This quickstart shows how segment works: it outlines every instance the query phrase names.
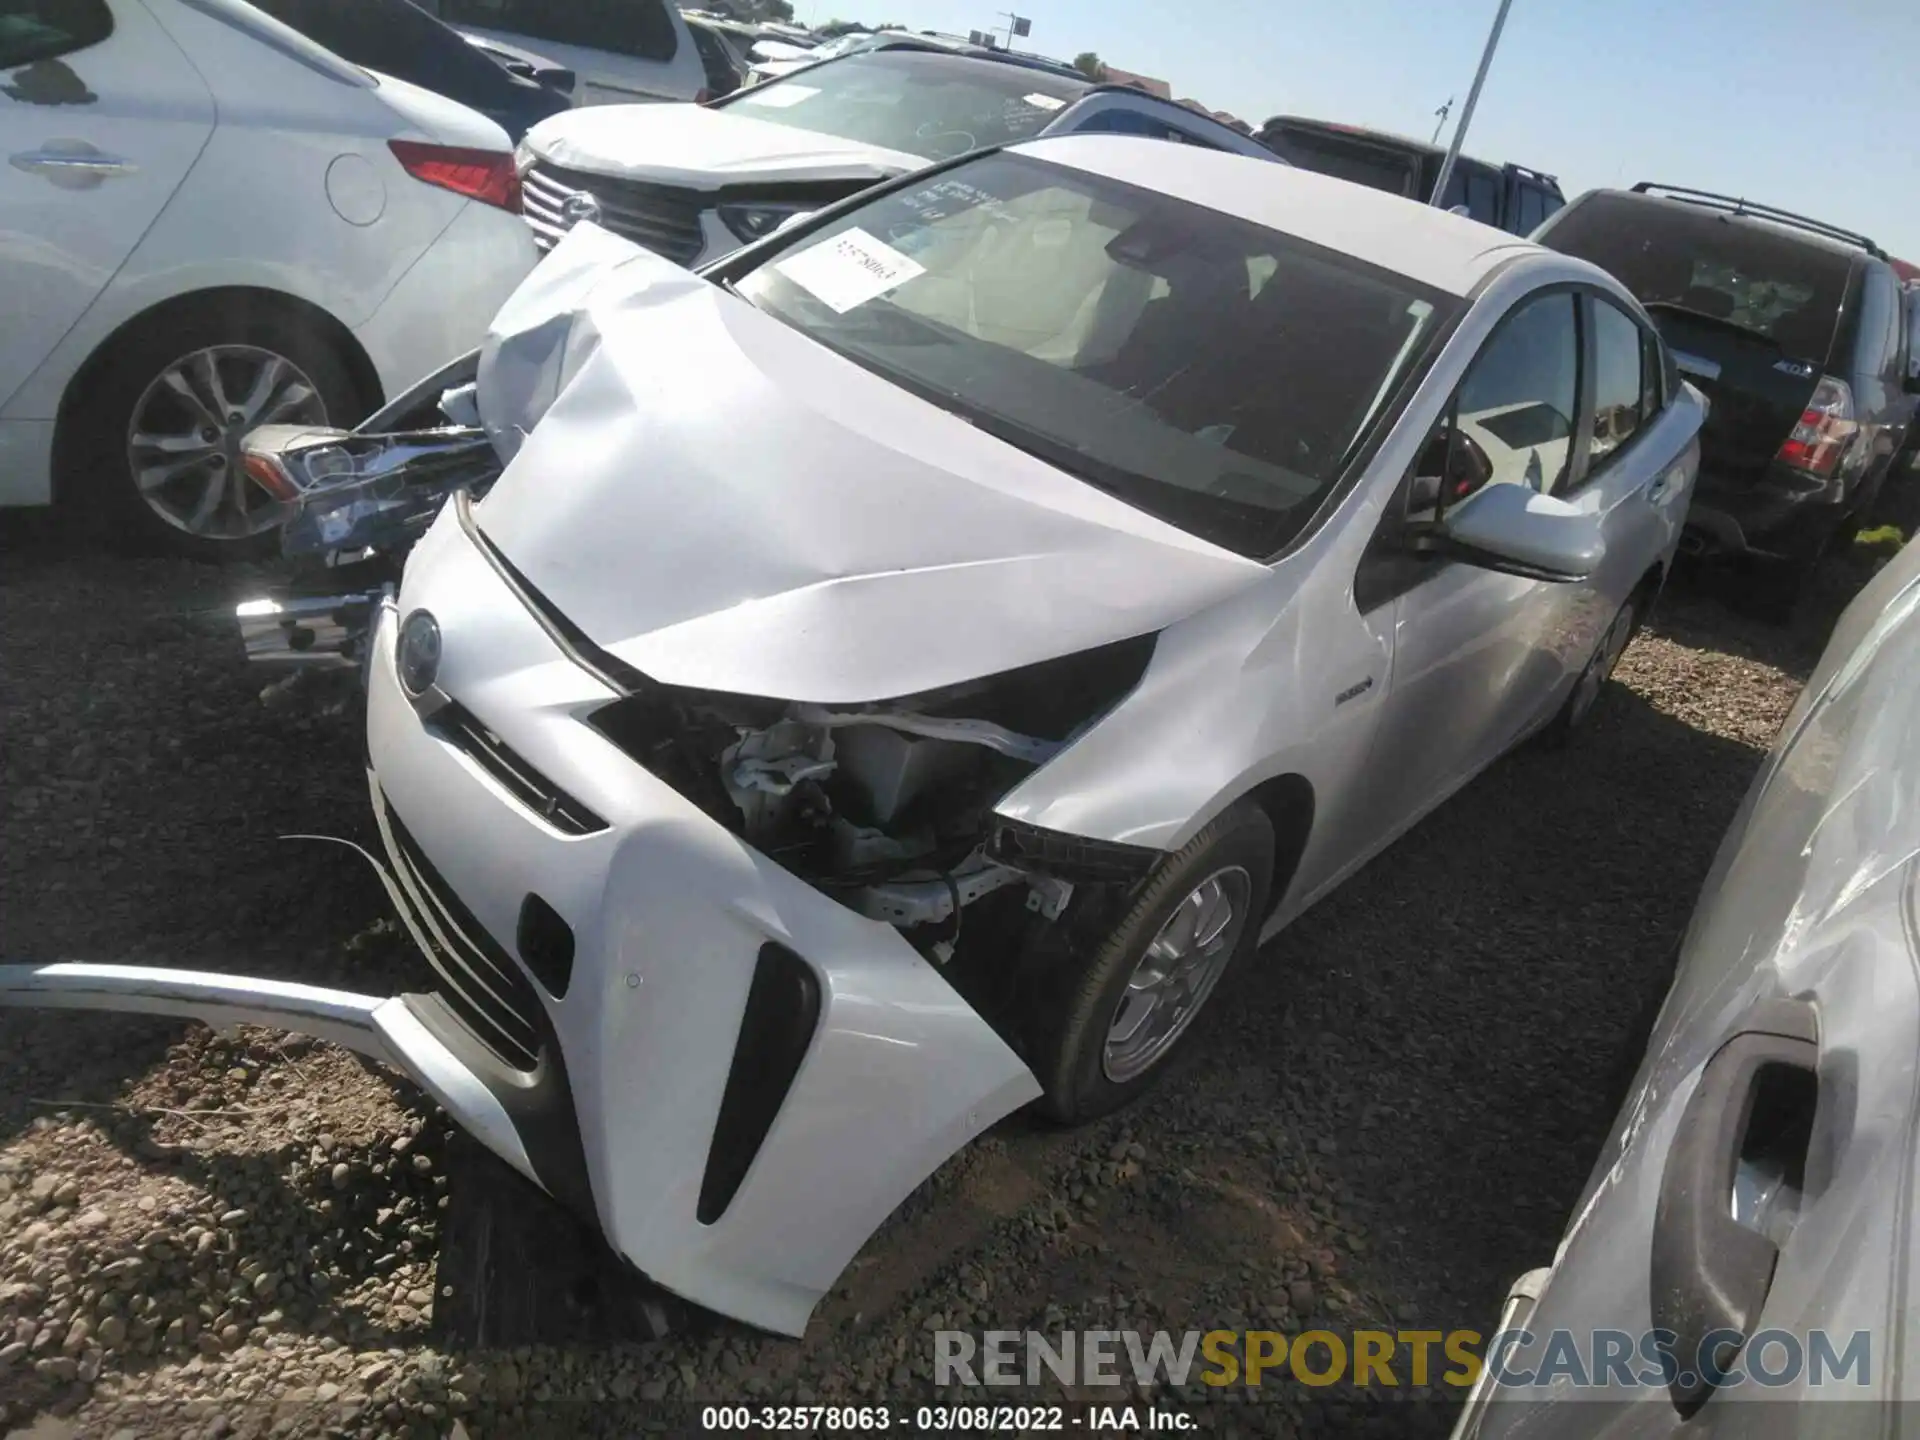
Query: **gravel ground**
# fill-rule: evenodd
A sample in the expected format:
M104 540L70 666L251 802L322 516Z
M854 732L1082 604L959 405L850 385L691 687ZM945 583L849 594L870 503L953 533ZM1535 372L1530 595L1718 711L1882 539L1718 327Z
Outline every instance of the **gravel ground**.
M450 1204L465 1182L442 1114L407 1083L317 1042L120 1017L0 1011L0 1426L31 1434L205 1435L614 1433L694 1418L682 1401L924 1399L935 1328L1484 1327L1513 1274L1547 1260L1608 1123L1712 852L1838 610L1871 568L1865 552L1832 567L1798 627L1782 632L1738 618L1703 580L1680 586L1628 656L1589 733L1567 754L1530 747L1506 759L1273 944L1202 1024L1195 1047L1147 1104L1079 1133L1048 1131L1017 1116L945 1167L874 1237L798 1344L698 1316L664 1341L470 1349L443 1322L452 1288L436 1270ZM42 525L12 521L0 536L1 956L140 960L280 975L377 991L423 983L368 866L346 846L280 837L315 833L370 843L354 716L325 690L265 700L219 621L247 574L71 551ZM1451 1402L1402 1403L1410 1393L1217 1392L1165 1397L1220 1433L1444 1433Z

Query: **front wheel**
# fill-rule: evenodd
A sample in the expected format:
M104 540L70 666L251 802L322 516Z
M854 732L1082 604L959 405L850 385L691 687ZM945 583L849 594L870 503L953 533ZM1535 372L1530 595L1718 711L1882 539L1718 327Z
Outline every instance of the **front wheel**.
M1043 1112L1061 1123L1078 1124L1122 1108L1152 1085L1235 959L1254 948L1267 911L1276 840L1266 813L1250 801L1240 801L1212 821L1186 847L1161 862L1119 924L1103 940L1091 941L1065 959L1036 1022L1030 1060L1046 1091L1039 1104Z

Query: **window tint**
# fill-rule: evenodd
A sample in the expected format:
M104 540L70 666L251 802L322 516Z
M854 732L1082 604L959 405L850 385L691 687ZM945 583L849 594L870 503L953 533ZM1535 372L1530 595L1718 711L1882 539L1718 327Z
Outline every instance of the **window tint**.
M1407 197L1413 193L1415 170L1412 157L1367 142L1284 127L1265 130L1260 137L1263 144L1298 167Z
M1159 119L1134 110L1120 109L1108 109L1097 113L1075 128L1076 133L1111 133L1131 135L1216 148Z
M496 30L554 43L606 51L657 61L671 60L677 49L677 34L663 0L442 0L440 16L449 22Z
M1642 329L1642 415L1651 418L1662 409L1671 390L1666 385L1667 367L1660 340L1652 331Z
M1522 181L1517 187L1517 198L1518 212L1516 228L1518 233L1529 234L1543 222L1549 213L1546 192L1537 186Z
M1002 151L870 201L764 260L736 281L741 296L795 329L990 434L1155 516L1248 557L1272 555L1310 521L1379 417L1389 416L1405 375L1420 365L1458 302L1413 281L1256 224L1101 176Z
M1899 288L1889 268L1870 264L1863 275L1856 347L1857 361L1862 373L1882 375L1898 383L1897 367L1903 318Z
M1634 320L1614 305L1597 297L1593 303L1595 355L1594 390L1594 424L1590 453L1596 464L1625 444L1642 423L1645 399L1644 350L1642 332Z
M1484 483L1520 484L1546 494L1561 488L1568 468L1578 385L1578 328L1574 295L1563 293L1539 297L1526 303L1501 324L1468 372L1458 396L1458 431L1463 447L1484 457ZM1637 358L1634 363L1634 382L1637 387Z
M1787 356L1823 365L1829 352L1848 283L1850 259L1843 251L1752 220L1736 219L1703 208L1623 194L1596 193L1566 211L1540 241L1551 248L1592 261L1614 275L1664 324L1667 315L1691 316L1720 327L1741 330L1772 343Z
M701 60L708 87L717 93L729 93L737 87L740 79L723 41L716 33L696 23L689 23L689 32Z
M112 16L102 0L7 0L0 7L0 69L8 69L59 56L99 43L113 32Z

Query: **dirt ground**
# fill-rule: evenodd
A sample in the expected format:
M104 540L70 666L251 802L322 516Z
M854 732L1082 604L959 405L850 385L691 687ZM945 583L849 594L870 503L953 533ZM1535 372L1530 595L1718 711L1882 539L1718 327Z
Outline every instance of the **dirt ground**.
M1862 546L1831 568L1794 629L1744 620L1715 596L1711 575L1675 586L1571 752L1528 747L1504 760L1231 978L1184 1058L1147 1103L1090 1129L1063 1134L1017 1116L943 1168L871 1241L798 1343L694 1315L664 1340L474 1347L447 1320L460 1295L438 1267L450 1218L482 1171L412 1086L328 1046L273 1034L95 1015L0 1011L0 1431L37 1435L531 1434L698 1429L696 1402L848 1402L929 1398L934 1329L1488 1327L1512 1275L1547 1260L1608 1125L1713 851L1838 611L1872 568ZM46 526L10 521L0 539L0 959L139 961L268 974L382 993L423 983L369 865L348 846L298 835L371 843L355 713L325 693L263 695L221 613L263 573L124 559L67 547ZM1408 1392L1204 1391L1158 1396L1218 1434L1445 1433L1454 1399Z

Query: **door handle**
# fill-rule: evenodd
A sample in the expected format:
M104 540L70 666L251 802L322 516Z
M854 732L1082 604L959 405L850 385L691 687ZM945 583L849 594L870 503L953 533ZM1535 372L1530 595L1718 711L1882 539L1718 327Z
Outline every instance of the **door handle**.
M8 159L11 166L26 173L39 175L67 188L82 188L98 184L109 178L134 173L137 167L125 160L105 153L83 142L54 143L39 150L14 154Z
M1709 1060L1675 1130L1662 1176L1651 1243L1650 1288L1653 1327L1674 1333L1676 1362L1669 1388L1674 1408L1686 1418L1710 1399L1716 1382L1698 1362L1705 1337L1722 1330L1739 1334L1741 1341L1716 1347L1715 1364L1724 1374L1755 1324L1770 1289L1780 1249L1775 1239L1735 1219L1734 1190L1737 1169L1755 1137L1756 1102L1767 1094L1769 1111L1783 1084L1790 1088L1795 1113L1803 1106L1809 1131L1817 1091L1818 1023L1809 1001L1769 1000L1754 1008ZM1807 1135L1790 1127L1785 1144L1799 1151L1793 1162L1804 1172Z
M1662 503L1680 486L1679 473L1675 471L1667 471L1657 476L1644 487L1644 493L1649 503L1657 505Z

